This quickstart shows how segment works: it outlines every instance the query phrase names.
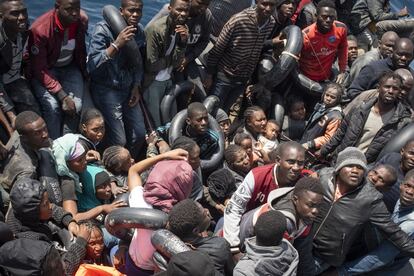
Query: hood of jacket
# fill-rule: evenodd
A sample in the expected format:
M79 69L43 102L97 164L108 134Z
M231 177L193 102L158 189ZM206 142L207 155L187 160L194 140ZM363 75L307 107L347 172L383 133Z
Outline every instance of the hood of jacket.
M144 195L145 201L154 207L168 213L176 203L189 197L193 184L193 171L191 166L186 161L166 160L157 163L149 175L144 187Z
M299 260L299 256L297 250L286 240L284 238L279 246L261 246L257 245L255 236L246 240L246 254L247 258L253 260L255 264L254 270L257 275L291 275L296 272L297 267Z
M46 190L43 186L39 181L28 178L19 178L15 183L11 191L10 195L10 199L13 211L14 217L18 220L24 225L31 227L40 224L39 216L40 210L40 205L42 197Z
M44 241L40 241L29 239L21 238L5 243L0 249L0 275L36 276L40 276L43 275L43 263L52 248L52 244Z

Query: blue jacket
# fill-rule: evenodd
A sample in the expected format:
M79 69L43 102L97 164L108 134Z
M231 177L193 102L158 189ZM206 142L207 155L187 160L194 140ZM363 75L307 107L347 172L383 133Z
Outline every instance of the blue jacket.
M102 21L97 23L91 37L89 45L87 64L87 68L91 77L91 81L101 85L107 87L117 90L126 90L130 91L134 85L140 85L143 78L143 63L137 68L130 68L127 56L121 47L120 51L112 58L109 58L106 51L110 44L116 40L111 31L109 26L106 21ZM135 39L140 49L143 49L145 45L145 35L142 24L138 24Z

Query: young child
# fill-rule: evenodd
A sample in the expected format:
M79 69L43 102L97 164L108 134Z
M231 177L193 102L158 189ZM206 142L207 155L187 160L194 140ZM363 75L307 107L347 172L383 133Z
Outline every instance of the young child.
M306 121L305 120L306 116L306 112L305 103L303 99L297 96L293 95L287 98L286 105L287 115L285 115L283 121L282 130L283 136L287 137L286 141L290 140L299 141L302 136L304 129Z
M339 84L331 83L326 86L321 98L322 102L317 104L307 123L301 140L302 146L309 150L314 151L318 150L331 139L340 125L343 115L340 103L343 92L343 88Z
M259 141L261 144L264 151L268 153L276 149L279 144L280 129L280 125L274 120L268 120L266 126L265 131L263 134L259 135Z
M244 149L249 157L252 167L256 167L260 164L265 164L269 163L269 158L267 152L264 151L261 143L257 141L254 145L253 143L253 139L249 134L242 132L238 132L234 137L234 144L238 145Z
M246 240L246 254L241 259L235 267L233 275L236 276L242 275L246 276L261 275L296 275L296 272L299 260L299 256L296 250L283 236L287 226L285 217L281 212L272 210L261 215L258 219L254 229L256 236Z

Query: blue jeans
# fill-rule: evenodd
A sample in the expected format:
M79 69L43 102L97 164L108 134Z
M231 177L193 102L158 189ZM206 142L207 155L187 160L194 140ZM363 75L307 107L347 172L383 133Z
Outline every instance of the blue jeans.
M138 104L133 107L129 107L128 103L130 98L131 92L130 90L117 90L91 82L90 89L92 97L96 106L103 114L107 128L106 127L105 141L107 146L118 145L127 147L133 157L136 157L144 145L146 129L142 112Z
M64 67L56 67L49 70L50 73L53 74L60 83L64 91L70 96L71 96L75 103L77 114L75 117L66 116L61 109L61 104L56 97L49 92L37 79L32 79L32 84L35 96L38 100L41 108L43 118L46 123L50 138L55 139L67 133L74 132L78 132L79 118L81 113L84 84L84 81L81 72L76 65L72 64Z
M244 82L238 82L232 81L222 77L221 76L220 72L219 72L211 94L219 97L220 101L220 106L227 114L231 107L236 101L244 92L246 86Z

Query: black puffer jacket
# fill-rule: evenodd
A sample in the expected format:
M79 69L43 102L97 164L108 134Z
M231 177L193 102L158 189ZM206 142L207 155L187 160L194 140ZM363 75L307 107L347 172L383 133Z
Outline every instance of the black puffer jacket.
M414 257L414 241L393 222L390 220L390 215L385 206L382 199L382 194L377 191L373 185L363 183L351 192L345 194L338 200L334 202L335 186L333 182L334 178L334 168L324 168L319 173L320 180L324 191L323 201L319 209L319 213L313 224L311 233L313 240L314 255L322 259L332 266L337 267L342 264L353 243L362 235L363 228L366 223L370 223L378 229L396 246L404 253Z
M398 20L398 15L394 13L390 12L389 0L357 0L355 4L352 8L351 13L349 20L350 28L353 34L358 34L362 32L371 22L377 22L385 20Z
M332 154L332 157L336 157L336 155L347 147L356 146L363 133L363 129L372 107L377 102L377 97L364 103L359 107L356 108L345 117L336 133L329 142L322 147L321 151L321 155L326 157L328 154ZM365 153L368 163L374 162L380 152L393 135L399 130L411 121L411 114L408 108L402 104L398 102L394 113L391 118L378 132L373 139L370 145Z

